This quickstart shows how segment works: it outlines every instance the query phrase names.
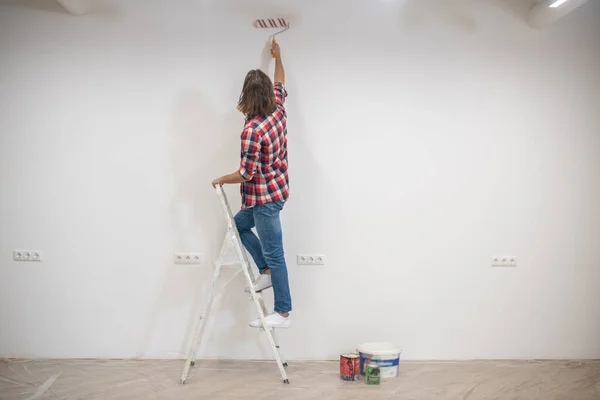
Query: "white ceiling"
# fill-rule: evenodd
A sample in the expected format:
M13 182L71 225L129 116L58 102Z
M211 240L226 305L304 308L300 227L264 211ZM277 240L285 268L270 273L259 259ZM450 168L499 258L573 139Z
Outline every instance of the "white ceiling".
M523 15L527 15L527 22L534 28L541 29L550 25L568 14L588 1L589 0L569 0L559 7L555 8L548 7L557 0L499 0L504 5L508 7L517 14ZM95 0L56 0L70 13L76 15L82 15L89 12ZM446 7L452 7L450 0L434 0L438 1ZM457 5L466 5L462 3L475 0L453 0ZM413 0L417 2L423 0Z

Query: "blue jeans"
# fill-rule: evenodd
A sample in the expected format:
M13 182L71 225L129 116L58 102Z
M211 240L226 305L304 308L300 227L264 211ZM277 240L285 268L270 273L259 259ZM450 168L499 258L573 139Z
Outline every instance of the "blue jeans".
M276 201L269 203L257 205L249 209L243 209L238 212L234 219L243 244L251 255L261 274L270 269L271 276L274 293L274 311L280 313L286 313L291 311L292 307L286 262L284 256L280 218L280 212L284 206L283 202ZM258 237L252 232L252 227L256 227Z

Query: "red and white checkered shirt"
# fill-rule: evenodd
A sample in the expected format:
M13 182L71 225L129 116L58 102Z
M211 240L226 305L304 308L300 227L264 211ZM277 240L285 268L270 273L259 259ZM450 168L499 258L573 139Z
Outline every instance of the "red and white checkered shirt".
M287 92L283 84L279 82L275 82L274 86L277 108L275 112L270 115L247 119L241 137L241 158L239 173L247 181L241 184L240 190L242 197L242 208L246 209L258 205L276 201L286 202L289 195L287 139L287 116L284 105Z

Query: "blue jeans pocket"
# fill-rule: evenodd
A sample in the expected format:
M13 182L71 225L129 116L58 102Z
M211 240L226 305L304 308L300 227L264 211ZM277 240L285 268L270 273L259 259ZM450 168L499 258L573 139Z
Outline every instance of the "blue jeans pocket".
M255 206L260 208L261 209L257 210L261 214L268 217L274 217L278 216L279 212L283 209L284 203L280 201L273 201L275 202L266 203L259 206Z

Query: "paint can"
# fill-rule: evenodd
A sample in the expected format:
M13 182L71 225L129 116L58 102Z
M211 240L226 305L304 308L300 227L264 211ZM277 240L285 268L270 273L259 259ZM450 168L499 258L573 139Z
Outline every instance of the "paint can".
M347 353L340 356L340 376L341 380L348 381L357 381L360 379L359 358L358 354L354 353Z
M358 353L360 357L360 369L361 375L365 375L367 365L372 362L377 364L380 368L381 378L384 379L398 376L399 370L399 365L401 350L389 343L379 342L373 342L369 343L364 343L358 347Z
M380 385L381 370L378 364L374 363L371 363L366 366L366 374L365 381L367 385Z

